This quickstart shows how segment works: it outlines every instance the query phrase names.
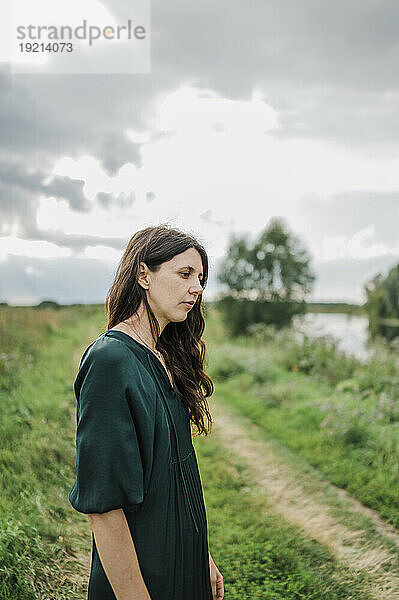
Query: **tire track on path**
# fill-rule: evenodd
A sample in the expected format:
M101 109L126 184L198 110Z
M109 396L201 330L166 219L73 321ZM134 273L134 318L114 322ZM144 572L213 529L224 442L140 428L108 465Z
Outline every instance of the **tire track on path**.
M248 418L238 414L224 402L215 398L209 402L214 421L212 431L227 450L245 464L249 478L254 485L254 493L262 494L270 508L279 513L288 521L302 529L304 533L324 545L333 555L353 572L354 577L367 574L369 582L369 590L376 600L399 600L399 557L392 545L399 551L399 531L384 522L375 511L364 506L345 491L336 487L307 470L302 473L298 472L272 448L277 442L265 439L266 433ZM338 506L343 509L348 516L360 513L371 522L376 534L375 539L370 540L370 532L367 536L366 527L354 529L347 526L333 514L332 509ZM318 490L310 492L308 488L316 485ZM335 494L334 507L331 503L331 494Z

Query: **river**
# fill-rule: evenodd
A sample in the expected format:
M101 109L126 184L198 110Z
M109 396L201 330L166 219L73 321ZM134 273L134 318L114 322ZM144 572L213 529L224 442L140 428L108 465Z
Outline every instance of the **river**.
M341 313L307 313L307 314L295 317L294 324L299 326L310 336L318 336L327 334L333 336L337 341L337 346L345 352L352 355L361 360L366 359L372 352L371 348L367 348L368 334L368 318L364 316L343 314Z

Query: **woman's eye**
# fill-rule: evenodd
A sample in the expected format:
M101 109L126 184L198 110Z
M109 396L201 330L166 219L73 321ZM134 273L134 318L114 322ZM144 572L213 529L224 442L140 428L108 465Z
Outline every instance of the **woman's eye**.
M188 272L181 272L182 275L185 275L190 276L190 273ZM203 280L201 277L199 280L200 285L203 286Z

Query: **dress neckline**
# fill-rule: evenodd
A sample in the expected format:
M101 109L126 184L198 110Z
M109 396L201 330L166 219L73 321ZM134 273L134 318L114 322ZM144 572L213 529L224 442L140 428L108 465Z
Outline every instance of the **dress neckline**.
M175 385L175 381L172 373L171 372L173 383L171 382L168 374L165 367L157 356L145 345L139 342L129 334L121 330L117 329L110 329L103 333L105 334L114 333L119 333L121 334L130 340L135 344L141 347L148 355L152 356L155 361L160 365L172 390L176 393Z

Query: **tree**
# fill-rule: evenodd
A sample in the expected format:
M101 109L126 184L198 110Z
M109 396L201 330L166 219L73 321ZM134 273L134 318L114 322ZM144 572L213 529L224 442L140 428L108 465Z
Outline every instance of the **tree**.
M389 341L395 337L399 336L399 264L391 269L386 277L379 273L364 286L367 298L365 305L365 309L368 315L369 321L369 330L372 337L379 335L383 336Z
M38 309L51 308L58 310L60 307L59 303L55 302L57 301L47 300L43 300L38 304L34 307Z
M218 303L232 334L243 333L248 325L257 322L272 323L278 327L289 324L294 315L305 311L305 296L310 292L315 277L309 269L310 258L299 240L289 232L282 219L274 217L252 246L247 237L232 237L227 253L218 273L218 280L229 288L229 292L219 299Z

